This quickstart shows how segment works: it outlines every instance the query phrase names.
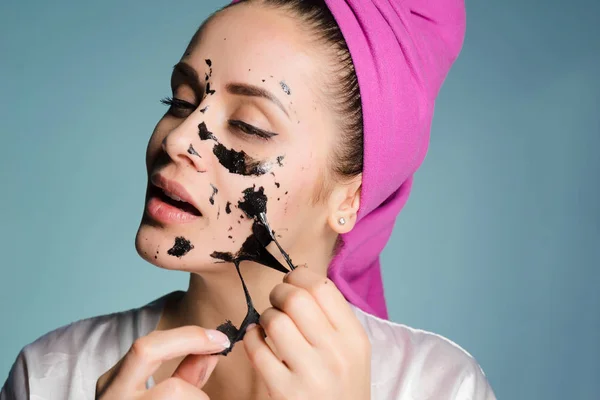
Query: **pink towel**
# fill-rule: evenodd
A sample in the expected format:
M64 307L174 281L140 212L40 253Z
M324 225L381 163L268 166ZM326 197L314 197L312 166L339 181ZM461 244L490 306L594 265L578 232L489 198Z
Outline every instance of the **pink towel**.
M329 276L349 302L369 313L387 319L387 311L383 288L379 257L392 232L396 217L408 199L414 174L426 155L436 96L451 66L461 50L465 31L465 9L463 0L325 0L340 27L350 50L357 73L362 100L364 124L364 164L359 221L351 232L343 236L345 247L330 263Z
M328 274L349 302L366 312L382 318L388 318L384 294L379 257L391 234L397 216L407 200L412 186L413 175L422 162L428 149L430 129L436 96L451 66L461 50L465 32L465 15L464 0L325 0L339 25L349 48L357 73L362 101L364 125L364 163L361 199L357 225L350 233L343 235L345 245L330 264Z

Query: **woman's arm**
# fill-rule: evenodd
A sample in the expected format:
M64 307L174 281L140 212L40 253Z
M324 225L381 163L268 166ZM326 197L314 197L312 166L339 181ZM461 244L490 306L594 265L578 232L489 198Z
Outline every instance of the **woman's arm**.
M0 391L0 400L29 400L29 388L27 368L27 363L25 357L24 350L21 350L17 357L1 390Z

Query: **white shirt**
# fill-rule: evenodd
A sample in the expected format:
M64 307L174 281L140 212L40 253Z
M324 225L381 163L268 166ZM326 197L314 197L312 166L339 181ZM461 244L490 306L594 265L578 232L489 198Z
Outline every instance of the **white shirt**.
M122 312L81 320L47 333L21 350L0 393L0 400L93 400L95 396L96 380L123 357L137 338L146 335L155 329L159 321L165 301L171 296L181 296L184 292L176 290L142 307ZM371 378L371 400L496 400L495 396L477 362L462 348L441 336L378 318L351 306L369 336L372 345ZM150 378L146 386L152 386L153 382Z

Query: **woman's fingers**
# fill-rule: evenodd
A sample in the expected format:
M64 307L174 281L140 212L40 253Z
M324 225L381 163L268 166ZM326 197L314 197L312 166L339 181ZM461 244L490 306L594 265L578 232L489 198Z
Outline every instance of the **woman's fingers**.
M145 382L159 367L165 361L191 354L202 355L208 355L220 352L230 345L226 336L220 332L208 330L195 326L186 326L163 331L154 331L147 335L136 340L122 361L120 367L116 370L114 378L109 381L111 392L124 394L133 393L145 387Z
M179 378L192 384L199 389L205 385L217 364L218 360L218 356L214 355L211 356L191 354L184 358L175 371L172 376L173 377Z
M180 400L209 400L208 395L195 386L177 377L172 377L165 380L149 390L139 399L142 400L171 400L175 399Z
M289 382L291 377L291 372L285 364L277 358L266 342L264 337L262 328L256 324L253 328L247 330L243 340L246 351L250 360L254 367L259 373L265 383L270 394L277 397L281 392L281 388L286 386L287 382Z
M268 308L262 314L260 318L260 326L266 333L267 337L272 344L274 354L291 370L305 372L306 367L311 365L315 356L315 352L313 348L299 330L292 319L288 315L281 311L274 308Z
M290 317L305 338L311 345L316 347L327 348L333 345L331 341L337 333L333 328L330 322L319 305L308 291L288 283L282 283L275 286L270 295L270 301L273 306Z
M306 290L317 302L325 315L335 330L339 332L347 332L348 329L362 329L360 323L349 306L347 301L331 280L320 275L304 267L299 267L286 275L283 281L287 283ZM270 300L277 302L278 298ZM273 303L279 309L280 305Z

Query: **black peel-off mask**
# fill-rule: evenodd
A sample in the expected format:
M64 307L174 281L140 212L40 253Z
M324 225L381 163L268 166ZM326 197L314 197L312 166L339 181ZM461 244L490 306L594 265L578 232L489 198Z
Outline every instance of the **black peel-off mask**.
M185 255L194 248L190 241L181 236L175 238L175 242L173 246L167 252L167 254L180 258Z
M244 292L247 308L247 313L238 330L229 319L220 325L216 329L226 334L231 342L231 346L219 354L226 355L232 350L235 343L243 340L247 326L253 323L259 324L260 315L256 310L240 270L240 262L245 261L252 261L284 273L290 272L280 262L267 251L266 246L275 239L266 219L268 199L264 193L264 187L257 188L254 186L243 190L243 199L238 202L238 208L243 211L248 218L253 219L252 233L245 241L237 253L223 252L213 252L210 257L226 262L233 263L240 278ZM294 269L289 257L277 243L291 269Z
M238 151L228 148L221 144L213 133L209 131L205 123L203 122L198 125L200 140L212 140L216 142L213 148L213 153L217 158L221 165L225 167L230 173L247 176L260 176L269 172L273 166L272 162L255 159L243 151ZM277 158L277 164L281 166L282 155Z
M280 85L282 89L287 95L291 95L291 90L287 84L283 81L282 82L281 80Z
M201 157L194 148L192 144L190 144L188 149L187 152L191 155L197 156L197 157L201 158Z

